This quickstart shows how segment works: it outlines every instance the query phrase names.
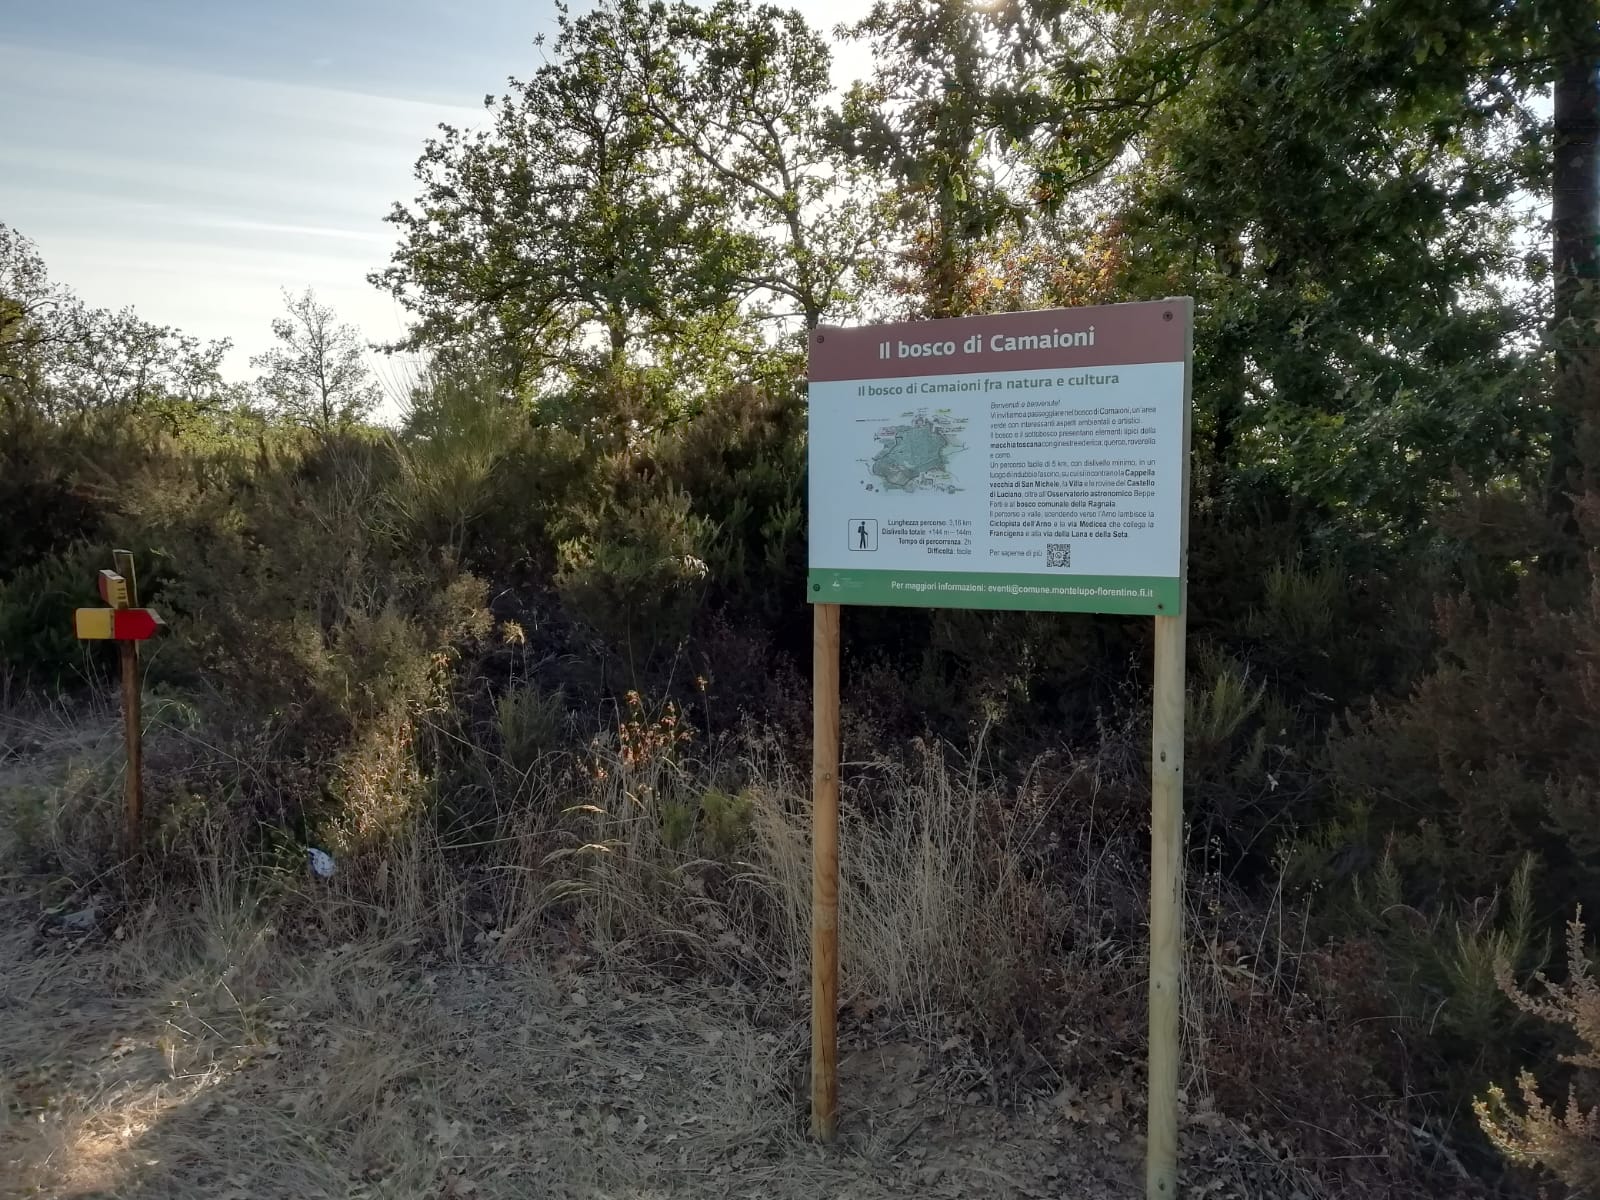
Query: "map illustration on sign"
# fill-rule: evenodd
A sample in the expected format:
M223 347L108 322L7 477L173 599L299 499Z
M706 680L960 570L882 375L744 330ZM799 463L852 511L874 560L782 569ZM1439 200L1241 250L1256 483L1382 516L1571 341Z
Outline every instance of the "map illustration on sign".
M877 452L867 463L872 480L867 484L869 490L912 492L931 490L952 493L962 490L951 470L951 458L966 448L963 435L968 418L955 416L949 409L921 409L901 414L898 422L881 426L876 432Z

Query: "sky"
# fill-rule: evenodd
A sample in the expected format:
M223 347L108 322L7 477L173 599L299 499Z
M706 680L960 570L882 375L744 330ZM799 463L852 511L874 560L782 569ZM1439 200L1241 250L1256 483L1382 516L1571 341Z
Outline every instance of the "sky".
M310 287L370 341L394 340L403 331L403 314L391 298L366 283L367 274L386 265L395 237L383 218L395 202L415 196L412 169L425 141L441 122L470 127L484 122L484 95L504 91L507 76L526 77L541 61L533 39L557 30L553 0L281 0L268 4L229 0L0 0L0 110L9 114L0 149L0 220L35 242L53 278L96 307L134 307L143 318L206 339L230 337L235 347L225 366L233 378L250 377L249 358L271 343L270 322L282 309L282 290ZM821 29L849 14L838 0L804 0L796 5Z

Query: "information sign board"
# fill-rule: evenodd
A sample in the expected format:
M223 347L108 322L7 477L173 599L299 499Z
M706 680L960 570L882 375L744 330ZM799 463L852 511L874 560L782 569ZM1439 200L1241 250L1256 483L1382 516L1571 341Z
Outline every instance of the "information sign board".
M811 333L809 383L809 599L816 603L1178 615L1183 601L1192 321L1190 299L1181 299L849 328L819 328Z

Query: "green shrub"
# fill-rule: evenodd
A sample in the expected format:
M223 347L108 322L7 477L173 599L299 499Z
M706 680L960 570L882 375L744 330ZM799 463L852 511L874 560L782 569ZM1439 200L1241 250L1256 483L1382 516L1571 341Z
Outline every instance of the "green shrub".
M433 371L419 381L413 395L405 432L394 442L396 477L386 491L395 517L403 525L395 534L403 544L442 549L459 562L475 546L474 527L496 503L526 506L530 478L501 479L508 457L518 448L526 423L493 377Z
M636 682L656 660L681 646L689 634L691 621L703 598L707 569L703 556L708 534L707 523L693 513L688 494L668 485L658 496L634 501L604 501L597 512L575 514L576 533L559 544L555 586L571 617L597 632L622 657Z
M1548 896L1600 903L1600 689L1593 685L1593 664L1600 653L1600 590L1570 608L1553 607L1530 578L1514 606L1481 611L1463 599L1439 606L1442 649L1438 665L1404 701L1350 720L1332 737L1327 757L1337 798L1344 811L1358 805L1369 814L1369 837L1389 846L1412 895L1481 896L1495 891L1530 852L1540 861Z
M1506 888L1481 902L1449 912L1425 914L1405 900L1403 880L1392 859L1385 857L1371 874L1356 882L1352 910L1353 922L1387 952L1389 988L1415 1021L1432 1025L1436 1034L1455 1039L1454 1052L1468 1055L1506 1041L1511 1025L1509 1008L1498 984L1497 964L1509 964L1518 971L1542 966L1546 947L1537 932L1534 904L1535 861L1530 855L1517 866Z
M657 803L657 817L660 828L659 835L662 845L673 852L682 853L688 850L694 833L696 811L692 804L683 800L663 799Z
M709 852L717 857L728 858L742 847L750 836L753 814L754 798L748 790L731 793L717 789L709 789L700 796L699 807L704 841Z
M792 381L775 381L712 392L689 418L671 424L647 448L649 462L661 485L685 492L694 513L707 524L703 556L708 565L711 597L733 621L771 624L804 609L805 527L803 500L805 480L805 409L800 391Z
M104 493L82 484L78 479L81 445L67 431L24 413L6 413L0 419L0 515L0 585L39 561L68 551L73 542L100 537L109 508Z
M117 667L116 653L108 647L78 641L73 628L73 613L76 608L100 606L95 584L97 571L111 567L110 549L79 542L57 553L22 566L0 584L0 670L8 670L33 686L53 689L94 680L95 676L114 677Z
M508 690L495 700L496 723L504 769L514 773L516 787L535 770L545 758L565 748L568 716L563 695L558 692L548 692L531 683Z

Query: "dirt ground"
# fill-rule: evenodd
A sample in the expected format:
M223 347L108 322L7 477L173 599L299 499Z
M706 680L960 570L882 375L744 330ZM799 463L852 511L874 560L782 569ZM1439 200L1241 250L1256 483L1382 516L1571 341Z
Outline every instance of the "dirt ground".
M1078 1128L1061 1114L1005 1115L976 1097L953 1093L930 1063L930 1048L894 1042L846 1051L841 1068L847 1111L840 1145L824 1152L802 1136L804 1030L749 995L597 973L566 973L546 963L428 964L352 946L332 947L285 973L296 985L249 1001L231 997L225 967L210 988L194 974L151 989L118 985L139 966L89 937L43 945L13 924L0 967L0 1064L8 1109L0 1143L5 1195L74 1197L683 1196L1134 1196L1138 1148L1114 1127Z
M598 970L571 955L510 953L491 933L447 963L419 938L399 935L328 944L282 932L244 901L186 915L108 916L87 931L68 928L16 894L0 904L0 1195L8 1197L480 1197L1007 1197L1116 1198L1142 1195L1141 1105L1120 1086L1059 1084L1039 1095L998 1099L958 1036L939 1043L904 1039L888 1021L851 1021L843 1038L841 1139L824 1150L804 1136L806 1031L797 999ZM1186 1195L1309 1197L1280 1170L1256 1186L1272 1150L1192 1139Z

